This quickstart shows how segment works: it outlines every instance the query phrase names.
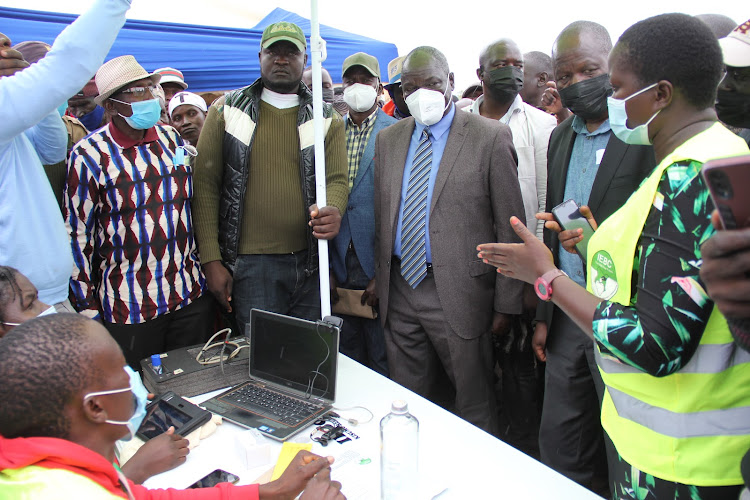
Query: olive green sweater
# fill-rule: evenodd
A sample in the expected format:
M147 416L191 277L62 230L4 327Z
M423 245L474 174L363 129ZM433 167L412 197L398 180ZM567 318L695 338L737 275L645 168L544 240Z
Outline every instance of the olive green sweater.
M300 164L300 154L297 124L298 107L279 109L261 100L258 121L250 155L249 177L245 197L238 254L277 254L290 253L306 249L309 216L303 200ZM202 264L222 259L218 239L219 201L223 179L223 145L225 125L222 106L212 106L205 121L197 147L199 154L195 163L194 180L193 221ZM348 195L346 146L343 120L335 115L325 139L326 165L327 205L337 207L343 216Z

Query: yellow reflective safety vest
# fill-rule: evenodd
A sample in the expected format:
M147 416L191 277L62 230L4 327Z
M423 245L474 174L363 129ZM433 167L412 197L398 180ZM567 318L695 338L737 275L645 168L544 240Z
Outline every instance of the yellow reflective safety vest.
M735 346L723 315L714 307L695 354L680 371L663 377L654 377L596 349L595 354L606 389L602 409L601 422L623 459L640 470L664 480L699 486L739 485L743 483L739 467L741 458L750 447L750 354ZM660 208L663 196L656 190L668 165L685 160L704 162L711 158L747 154L748 148L744 141L718 123L684 143L662 161L625 204L599 227L588 243L587 290L600 298L631 307L633 266L639 239L651 207ZM691 280L694 286L700 286L698 282Z

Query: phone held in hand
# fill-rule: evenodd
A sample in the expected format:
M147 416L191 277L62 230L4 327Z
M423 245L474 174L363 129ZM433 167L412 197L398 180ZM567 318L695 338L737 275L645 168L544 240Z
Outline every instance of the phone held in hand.
M238 476L221 469L216 469L196 482L189 486L189 489L204 488L208 488L213 487L222 482L228 482L234 484L238 482L240 478Z
M587 247L589 239L593 235L594 230L588 221L580 212L579 206L574 200L570 199L558 205L551 210L554 217L563 230L575 230L579 228L583 230L583 240L575 245L575 249L585 263L587 256Z
M703 165L702 174L707 185L712 199L718 211L724 229L740 229L750 226L750 197L747 192L750 185L750 155L732 157L710 160Z

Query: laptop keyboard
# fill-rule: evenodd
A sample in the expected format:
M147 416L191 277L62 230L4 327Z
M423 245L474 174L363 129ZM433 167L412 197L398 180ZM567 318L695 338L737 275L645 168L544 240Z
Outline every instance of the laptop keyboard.
M308 419L316 413L324 409L323 405L302 401L271 390L253 385L248 384L220 398L248 411L294 427Z

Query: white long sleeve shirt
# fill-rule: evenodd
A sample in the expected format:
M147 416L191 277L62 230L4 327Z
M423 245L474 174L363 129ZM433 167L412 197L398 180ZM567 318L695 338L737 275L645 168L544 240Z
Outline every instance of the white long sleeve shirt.
M56 304L67 299L73 264L70 242L58 205L42 165L59 162L66 158L67 132L56 108L81 89L99 69L125 20L125 15L130 6L130 0L96 0L92 7L69 26L57 37L49 53L40 61L12 76L0 78L0 264L17 268L38 288L40 299L47 304Z

